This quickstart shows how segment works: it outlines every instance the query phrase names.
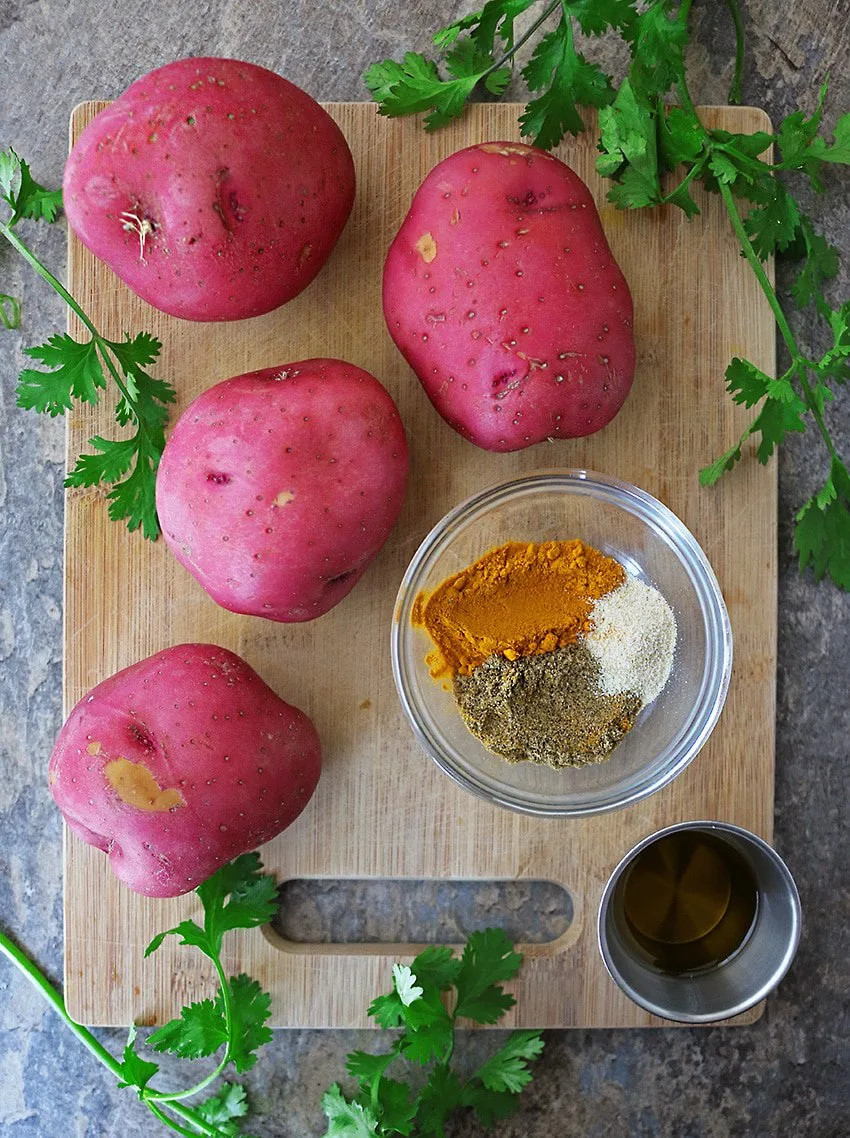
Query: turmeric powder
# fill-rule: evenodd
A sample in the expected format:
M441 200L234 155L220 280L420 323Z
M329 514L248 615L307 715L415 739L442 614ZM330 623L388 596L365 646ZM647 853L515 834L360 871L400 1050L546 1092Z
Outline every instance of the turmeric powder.
M432 676L468 675L494 653L513 661L523 655L542 654L570 644L590 630L592 602L621 585L627 577L624 568L615 560L578 540L535 543L509 542L484 554L476 562L445 580L431 594L421 594L415 599L412 624L425 628L436 646L426 659Z

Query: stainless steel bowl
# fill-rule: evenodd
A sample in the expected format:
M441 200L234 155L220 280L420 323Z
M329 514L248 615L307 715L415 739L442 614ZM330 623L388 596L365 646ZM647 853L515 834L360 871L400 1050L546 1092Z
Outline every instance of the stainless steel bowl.
M621 989L640 1006L659 1017L689 1023L704 1023L729 1018L749 1009L768 995L787 973L796 952L801 933L801 908L797 887L785 863L763 839L740 827L716 821L693 821L671 826L646 837L625 855L610 877L601 900L598 917L599 948L609 973ZM637 945L616 900L629 868L641 851L662 838L681 831L703 832L728 844L744 859L754 878L757 890L756 910L752 925L742 944L728 958L711 967L690 973L670 974L650 963Z

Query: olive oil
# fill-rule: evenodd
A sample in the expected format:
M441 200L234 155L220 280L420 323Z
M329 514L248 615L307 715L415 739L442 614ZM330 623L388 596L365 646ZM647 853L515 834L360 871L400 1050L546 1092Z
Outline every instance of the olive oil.
M624 875L620 890L620 905L625 924L640 949L658 969L670 973L685 973L713 967L731 956L745 941L754 923L758 904L758 889L751 869L738 851L721 839L703 832L679 831L658 840L641 851Z

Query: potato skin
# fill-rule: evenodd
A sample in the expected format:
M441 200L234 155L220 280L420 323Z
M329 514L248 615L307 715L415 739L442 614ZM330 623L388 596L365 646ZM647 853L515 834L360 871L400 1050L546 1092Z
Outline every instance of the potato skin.
M231 59L191 58L170 63L138 79L86 127L74 146L65 168L63 198L69 223L76 236L146 302L171 315L197 321L233 320L266 313L294 297L313 280L332 250L348 218L354 200L355 178L352 156L343 135L326 111L305 92L268 69ZM139 226L152 227L140 242Z
M548 438L571 438L590 434L605 426L620 409L632 385L635 361L632 302L627 284L612 256L591 195L579 176L552 155L528 145L493 141L461 150L437 165L422 184L387 255L383 281L383 305L388 329L440 414L461 435L488 451L516 451Z
M122 670L96 686L74 708L58 735L49 764L48 781L52 795L73 833L107 853L115 875L132 890L153 897L175 897L193 889L227 861L266 842L290 825L306 806L318 782L321 766L320 742L307 715L283 701L237 654L211 644L184 644L169 648ZM165 797L156 808L142 808L128 800L128 790L117 791L112 772L122 759L133 773L149 773Z
M324 614L352 590L396 523L403 502L408 470L408 451L403 427L394 402L379 382L367 372L343 360L313 359L261 370L220 382L200 395L179 418L166 445L157 474L157 509L164 536L177 559L193 574L217 603L232 611L284 622L302 622Z

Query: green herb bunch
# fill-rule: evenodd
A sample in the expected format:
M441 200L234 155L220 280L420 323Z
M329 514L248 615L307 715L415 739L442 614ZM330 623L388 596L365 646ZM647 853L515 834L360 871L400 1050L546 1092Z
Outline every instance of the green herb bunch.
M839 270L838 251L819 233L790 190L785 176L803 177L820 193L826 166L850 164L850 113L838 119L832 140L821 131L826 82L810 117L798 110L787 116L772 133L736 134L704 126L688 88L685 60L692 0L552 0L487 0L482 9L450 24L435 34L436 60L409 51L401 61L385 60L370 67L363 78L383 114L396 116L426 111L425 128L433 131L459 115L476 89L501 96L511 79L517 53L526 42L535 44L521 75L533 95L519 120L522 134L541 148L553 148L565 135L584 131L583 108L598 110L598 171L613 182L607 199L622 210L672 205L693 219L701 211L690 190L696 182L721 197L736 236L773 313L790 362L780 376L770 377L748 360L733 358L726 370L726 386L734 401L755 411L750 424L728 451L700 472L702 485L711 485L742 458L744 443L753 438L757 460L766 464L786 435L814 427L825 447L828 469L822 487L797 512L794 538L801 569L811 565L818 580L827 573L838 586L850 590L850 476L827 425L827 409L837 387L850 378L850 300L833 308L824 289ZM791 298L800 309L815 306L829 347L813 357L797 339L764 265L776 253L798 262ZM619 86L577 47L578 31L590 38L612 31L624 39L631 63ZM740 102L744 53L743 20L738 0L725 0L736 29L736 61L729 101ZM517 21L524 16L532 22L518 36Z
M325 1094L321 1102L329 1123L325 1138L360 1138L395 1135L441 1138L448 1118L461 1108L470 1108L487 1127L517 1111L520 1093L533 1077L528 1064L539 1056L544 1046L540 1031L519 1030L511 1033L504 1045L468 1077L461 1079L452 1067L457 1021L461 1019L481 1024L495 1024L516 1001L501 985L516 975L523 961L502 930L489 929L471 935L458 959L448 947L428 947L409 965L393 965L393 991L374 1000L368 1011L381 1027L402 1030L389 1051L378 1055L356 1050L348 1055L347 1070L360 1087L352 1097L346 1097L335 1083ZM399 1059L430 1068L426 1082L417 1091L407 1082L386 1077L387 1069Z
M217 996L184 1006L179 1018L166 1023L147 1037L147 1045L156 1052L169 1052L185 1059L197 1059L221 1053L213 1072L183 1091L163 1092L150 1085L160 1066L138 1052L136 1028L132 1026L121 1060L115 1058L89 1030L72 1021L57 990L9 937L0 932L0 949L41 992L84 1045L112 1072L121 1088L132 1088L154 1116L174 1132L192 1138L200 1134L209 1138L250 1138L241 1130L248 1106L245 1090L240 1084L222 1081L215 1092L191 1105L185 1101L203 1093L231 1066L240 1074L250 1069L256 1061L258 1049L273 1037L266 1023L270 1015L270 996L253 980L243 974L227 977L221 959L223 938L230 930L257 927L268 922L277 911L277 886L273 876L263 873L259 855L251 852L222 867L195 891L203 907L203 926L190 919L155 937L146 950L145 957L156 951L167 936L179 936L181 945L194 946L213 963L219 985Z
M96 453L82 454L64 481L67 487L109 486L109 517L126 521L129 530L139 529L153 541L160 532L155 505L155 476L164 445L168 406L176 396L169 382L152 377L147 370L160 354L161 343L145 331L114 342L103 336L67 289L42 263L18 234L17 224L24 219L53 223L62 205L61 191L48 191L33 179L28 164L11 149L0 152L0 199L9 209L8 217L0 220L0 233L68 305L86 329L90 338L79 342L66 333L52 336L45 344L25 349L26 354L41 363L41 369L27 368L20 375L17 391L18 406L58 416L73 408L75 399L95 406L110 377L119 391L114 414L118 426L132 428L127 437L113 441L97 436L88 441ZM7 329L19 326L21 317L19 301L10 295L0 294L0 320Z
M448 947L427 948L410 965L393 966L393 991L374 1000L368 1011L383 1028L403 1028L390 1051L380 1056L357 1051L348 1056L347 1070L361 1084L357 1094L347 1099L335 1083L321 1101L329 1122L327 1138L359 1138L370 1135L442 1136L445 1121L460 1108L471 1108L487 1126L515 1112L521 1090L533 1077L527 1065L543 1051L540 1031L514 1031L500 1050L463 1082L450 1067L458 1018L492 1025L516 1002L500 985L516 975L523 960L502 931L490 929L472 935L458 959ZM214 1070L184 1090L165 1092L151 1085L161 1067L139 1051L136 1026L132 1026L121 1059L114 1057L90 1030L72 1021L59 992L11 938L0 930L0 951L31 981L87 1049L114 1075L120 1088L131 1088L158 1121L184 1138L251 1138L243 1131L249 1106L243 1085L219 1079L232 1068L241 1074L253 1068L260 1048L273 1038L268 1025L272 998L246 974L227 977L222 961L223 937L232 930L259 927L274 918L278 905L276 880L264 872L258 853L249 853L223 866L195 891L204 911L202 923L189 919L154 937L145 952L146 958L157 950L168 936L178 937L180 945L195 947L211 961L219 983L216 996L185 1005L180 1015L149 1034L146 1047L191 1061L218 1055ZM400 1058L432 1067L426 1084L416 1093L406 1083L385 1077L388 1066ZM218 1081L217 1089L198 1099Z

